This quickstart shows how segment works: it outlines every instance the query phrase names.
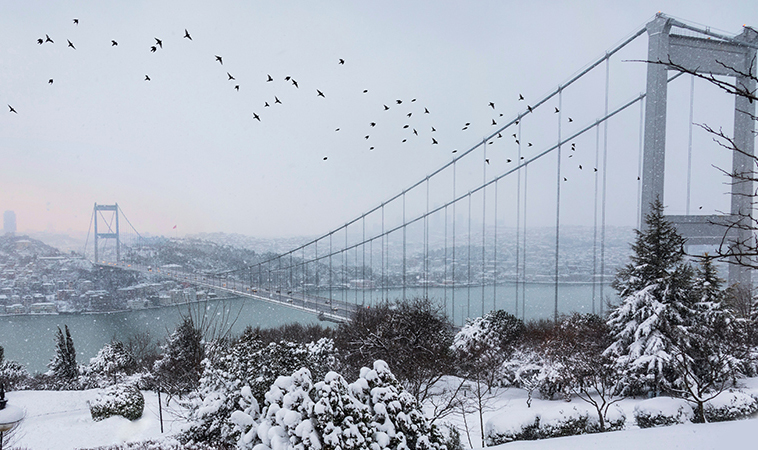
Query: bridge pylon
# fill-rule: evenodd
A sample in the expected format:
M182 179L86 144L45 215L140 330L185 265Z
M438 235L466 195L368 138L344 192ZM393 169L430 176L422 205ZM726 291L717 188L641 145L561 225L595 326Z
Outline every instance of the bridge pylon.
M99 262L98 243L99 239L115 239L116 243L116 262L120 262L120 246L119 211L118 204L116 203L112 205L99 205L95 202L93 211L94 217L94 261ZM113 212L115 221L115 230L112 223L105 223L108 232L98 232L98 221L102 211L106 211Z
M699 30L659 13L646 27L648 36L647 94L645 110L644 145L640 218L644 218L650 211L651 202L657 198L664 202L664 183L666 136L666 111L668 70L677 70L667 63L671 62L692 72L710 75L734 77L737 85L744 86L751 92L755 92L756 82L743 74L755 73L758 32L747 26L741 34L734 37L720 36L707 30ZM749 222L752 217L752 204L753 186L750 180L731 180L731 210L729 215L671 215L667 216L690 245L719 245L724 241L727 225L734 224L726 240L737 246L750 240L752 233ZM732 173L744 174L752 171L755 146L754 127L755 105L743 96L735 96L734 143L739 150L733 152ZM729 266L729 285L751 286L750 269L737 264L733 257ZM704 37L672 33L672 26L697 32Z

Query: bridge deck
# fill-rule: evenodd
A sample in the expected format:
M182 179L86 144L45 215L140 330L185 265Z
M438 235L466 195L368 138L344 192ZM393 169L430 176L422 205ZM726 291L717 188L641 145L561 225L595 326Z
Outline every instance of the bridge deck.
M325 320L339 323L349 321L352 315L358 309L357 305L338 300L292 292L284 293L278 290L271 290L251 285L240 280L228 278L228 279L172 269L156 268L126 263L96 262L98 266L114 268L162 277L193 285L205 287L243 297L252 298L307 312L317 315L320 320Z

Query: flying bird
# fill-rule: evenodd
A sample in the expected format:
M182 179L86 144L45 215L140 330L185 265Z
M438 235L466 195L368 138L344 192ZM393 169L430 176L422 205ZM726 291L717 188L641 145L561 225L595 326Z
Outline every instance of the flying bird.
M267 78L266 82L270 82L274 81L270 74L267 74Z
M156 46L157 44L161 49L162 47L162 40L158 39L159 38L154 38L156 42Z
M457 153L457 149L455 149L451 152L453 153Z
M489 165L490 161L489 163L489 159L485 159L486 164Z
M190 40L192 40L192 38L189 33L187 29L185 29L185 33L183 37L186 38Z
M502 134L500 133L499 132L497 138L500 139L498 138L502 138Z
M407 117L411 117L412 116L412 112L409 112L407 115Z
M567 181L567 178L565 177L563 178L564 182Z
M434 145L438 144L437 140L434 138L432 138L432 145Z
M370 151L373 151L375 147L373 146L371 146L370 149Z
M55 43L54 42L49 36L49 35L46 34L45 36L46 36L44 43L45 42Z
M297 88L299 88L298 83L297 84L296 80L293 79L291 80L293 85Z
M527 104L527 108L529 112L532 112L532 107L528 105Z
M493 118L492 120L492 124L493 126L498 124L496 122Z
M424 113L427 114L429 114L430 113L428 109L425 107Z
M239 91L239 87L240 87L239 85L235 85L234 89L238 91Z
M145 77L145 81L151 81L150 77L146 74Z
M416 129L413 129L413 131L414 135L418 136L418 131L417 133Z
M217 55L215 55L215 60L219 62L222 66L223 65L223 61L221 56Z
M517 137L516 133L513 133L512 135L515 140Z
M489 102L488 106L489 106L493 109L495 109L495 105L494 102Z
M9 112L14 113L18 114L17 113L17 112L12 106L8 104L9 110Z
M114 40L111 40L112 46L117 46L118 44L118 42Z
M336 128L335 131L338 132L340 131L340 128Z
M370 135L366 135L365 138L367 141L369 139Z
M325 96L321 91L317 89L317 96L319 96L325 98Z
M233 80L237 79L236 78L232 76L228 71L227 73L228 77L228 81Z
M371 122L370 125L371 127L375 127L376 125L376 123L375 122Z
M528 142L528 147L531 147L532 145L532 143L530 142Z
M384 107L384 109L385 111L390 109L387 105L383 105Z
M516 144L520 144L519 140L517 138L515 141Z
M253 112L252 114L253 118L254 119L259 121L260 123L260 118L257 114Z
M54 80L52 78L48 80L49 85L50 84L53 84Z
M74 49L76 49L74 45L71 41L67 39L68 45L68 47L70 47Z
M407 142L407 139L403 139L402 141L403 143Z
M402 100L398 100L400 99L396 100L397 105L398 104L402 104Z
M151 46L150 49L150 51L154 53L155 52L157 51L157 47L155 46Z
M409 125L407 124L403 126L403 129L405 129L409 128Z
M436 132L435 126L434 128L432 125L431 130L431 132Z
M323 159L324 161L327 160L327 156L324 156Z
M78 18L74 18L73 21L74 24L78 25L79 23L79 22Z
M524 99L523 95L521 94L519 94L519 101L523 101Z
M269 102L264 102L264 107L268 107L271 106L267 103Z
M511 159L506 159L508 160L505 162L510 163L513 161Z
M578 166L581 171L582 169L582 165L580 165Z
M597 172L599 170L596 168L594 168L594 172Z
M570 116L568 119L568 122L573 122L573 120Z
M559 110L556 106L555 109L555 111L553 112L558 113L559 111Z
M285 81L290 81L291 77L289 76L287 76L283 79L285 79Z
M38 44L41 45L42 45L44 41L43 40L42 38L38 38L37 41Z
M282 104L282 102L277 98L279 97L275 96L275 104L278 103L278 104Z
M337 64L344 65L345 62L344 59L340 58L339 61L339 63Z
M364 95L366 93L368 93L368 91L369 90L365 89L363 91Z

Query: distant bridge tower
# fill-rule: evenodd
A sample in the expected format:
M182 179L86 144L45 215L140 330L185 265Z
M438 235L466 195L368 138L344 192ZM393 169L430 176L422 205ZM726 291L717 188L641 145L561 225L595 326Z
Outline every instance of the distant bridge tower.
M116 262L120 262L120 245L119 222L119 211L118 204L110 205L99 205L95 202L93 211L94 217L94 261L99 262L98 245L99 239L116 239ZM98 230L98 220L102 211L110 211L114 213L115 225L115 231L111 224L112 223L105 223L109 232L101 233Z
M755 73L756 51L758 47L758 32L747 26L739 36L731 38L687 25L659 13L656 18L646 25L649 38L648 61L671 62L698 73L735 77L737 85L745 86L750 92L755 92L756 82L739 74ZM668 70L673 69L665 64L648 63L647 68L647 94L645 112L644 153L641 201L641 218L650 212L650 203L657 198L664 202L664 182L667 90ZM733 182L731 194L731 215L672 215L667 217L691 245L719 245L726 232L725 224L739 221L746 226L733 228L729 238L729 242L749 242L752 236L748 221L752 214L752 202L753 188L751 181ZM735 96L734 143L743 153L733 151L732 172L745 173L754 170L753 159L755 143L754 126L755 105L742 96ZM751 277L749 269L735 264L729 264L729 284L751 287ZM670 34L672 26L697 32L709 38Z

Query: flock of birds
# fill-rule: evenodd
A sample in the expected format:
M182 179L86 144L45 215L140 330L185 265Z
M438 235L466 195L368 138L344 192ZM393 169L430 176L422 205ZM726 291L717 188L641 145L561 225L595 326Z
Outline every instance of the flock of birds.
M406 122L402 127L408 133L408 137L402 139L402 143L407 142L411 134L415 137L419 136L418 126L412 125L411 121L414 114L414 110L405 114ZM154 43L148 47L151 53L155 53L163 49L163 40L154 36ZM402 99L396 99L392 107L383 102L381 110L386 112L395 107L401 108L404 103ZM439 141L434 133L438 130L434 126L430 126L429 136L431 145L438 145ZM261 108L269 108L273 105L282 104L277 94L273 99L265 101ZM56 42L46 33L44 38L37 38L38 45L54 44ZM227 82L234 81L232 89L239 91L240 87L235 78L230 72L225 70L227 77ZM283 80L296 89L300 88L299 84L293 77L288 75ZM263 113L252 111L252 119L262 123ZM497 126L500 119L504 115L501 113L491 119L491 126ZM420 115L431 115L431 111L425 106L422 113L417 107L416 118ZM325 93L320 89L315 89L314 95L318 98L326 98ZM192 37L188 30L184 29L183 39L193 41ZM216 61L222 66L224 65L223 57L219 55L213 55ZM76 46L70 39L66 39L68 48L76 50ZM493 113L497 110L494 102L490 102L485 106L490 107ZM378 119L367 124L370 129L377 127ZM342 66L346 64L345 58L338 58L336 64ZM271 83L276 80L267 73L265 83ZM8 103L9 113L18 114L16 109ZM515 144L520 145L517 133L512 133ZM463 125L462 130L468 130L471 125L469 121ZM111 46L115 47L120 44L115 40L111 40ZM576 144L571 143L571 152L576 152ZM144 77L145 82L152 81L148 73ZM532 106L527 104L526 108L529 113L533 112ZM519 94L518 101L525 102L524 96ZM499 132L494 139L503 138L503 133ZM364 135L365 140L370 141L371 133ZM79 26L79 20L74 17L73 24ZM407 103L416 103L417 99L413 98ZM485 158L486 164L490 165L490 158ZM51 77L47 82L52 85L54 81ZM560 113L559 109L555 106L554 113ZM533 147L532 142L527 142L527 147ZM370 145L369 150L373 151L376 146ZM511 163L513 159L505 158L507 163ZM362 94L367 94L369 89L364 89ZM573 122L573 118L568 117L568 122ZM579 164L577 169L582 170L583 166ZM329 156L323 156L323 161L327 160ZM573 153L569 153L568 158L572 157ZM569 181L565 176L562 181ZM339 133L340 128L334 130ZM521 160L526 159L522 155ZM594 172L599 171L595 167ZM457 149L451 152L456 153Z

